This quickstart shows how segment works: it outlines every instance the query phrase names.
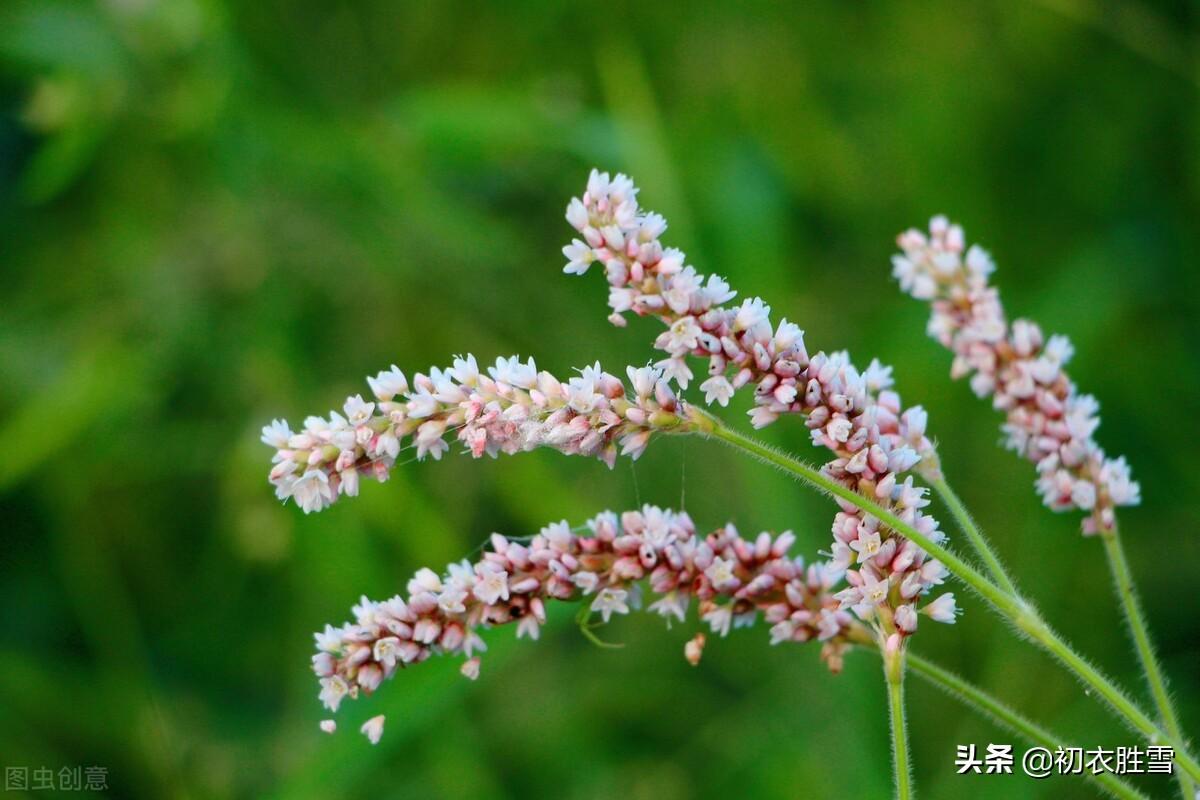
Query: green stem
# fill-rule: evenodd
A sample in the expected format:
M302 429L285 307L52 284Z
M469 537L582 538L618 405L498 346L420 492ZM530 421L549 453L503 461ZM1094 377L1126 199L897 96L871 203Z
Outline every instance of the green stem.
M909 666L913 672L973 708L999 725L1015 733L1035 745L1054 751L1066 747L1063 741L957 675L913 653L909 653L907 657ZM1109 772L1093 773L1085 770L1082 775L1097 784L1114 797L1132 800L1145 800L1145 796L1134 788Z
M1164 726L1172 738L1182 742L1184 737L1168 691L1165 678L1152 647L1147 624L1134 590L1132 575L1121 542L1118 529L1114 526L1112 530L1101 533L1118 594L1121 600L1125 619L1132 634L1145 677ZM1181 771L1177 775L1183 797L1187 800L1192 800L1195 789L1187 774Z
M796 458L776 450L726 426L722 421L700 408L692 406L690 432L715 438L740 451L752 455L798 479L840 498L870 514L944 564L948 570L987 601L1004 617L1055 657L1114 709L1134 729L1154 744L1169 744L1174 747L1176 762L1194 778L1200 779L1200 763L1187 753L1182 739L1166 733L1109 680L1067 645L1063 640L1038 614L1032 605L1019 595L1010 595L950 551L935 542L871 499L857 493Z
M972 518L960 499L943 477L930 482L937 493L946 504L961 530L965 533L969 541L997 583L1009 594L1016 596L1018 592L999 559L989 545L981 530Z
M897 800L908 800L912 797L911 774L907 737L903 690L904 654L901 650L893 653L884 653L884 668L889 700L889 709L896 791Z
M1165 677L1154 653L1147 624L1133 587L1133 579L1121 544L1118 530L1114 527L1112 531L1101 534L1126 621L1131 632L1147 683L1165 730L1172 737L1180 741L1185 739L1167 689ZM997 557L960 499L943 477L930 482L989 569L994 579L1011 594L1016 595L1016 590ZM1183 797L1188 800L1194 797L1194 787L1187 773L1180 769L1177 775Z

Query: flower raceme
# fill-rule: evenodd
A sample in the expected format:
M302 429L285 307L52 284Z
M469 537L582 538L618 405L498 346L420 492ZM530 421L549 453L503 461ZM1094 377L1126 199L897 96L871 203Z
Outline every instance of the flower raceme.
M873 360L865 372L855 370L846 353L808 357L803 330L785 319L772 326L769 306L758 296L730 306L737 294L723 277L699 274L678 248L664 248L660 240L668 225L662 215L638 209L638 190L627 176L592 171L583 197L571 199L565 218L583 236L562 249L569 261L562 271L582 276L594 262L603 266L609 285L610 322L623 327L625 311L660 319L667 328L653 343L668 356L655 365L685 390L693 378L688 357L707 359L709 377L699 386L709 404L727 405L736 390L753 383L756 406L750 413L755 427L764 427L786 413L805 413L816 440L826 426L849 433L855 404L863 406L873 399L899 419L870 420L903 432L902 440L924 455L933 449L924 434L925 414L918 406L907 416L901 412L899 397L891 390L891 369ZM833 372L841 372L836 394L844 395L822 411L823 387Z
M1111 529L1115 523L1115 507L1139 504L1141 494L1124 458L1109 459L1092 436L1099 425L1099 404L1093 396L1079 393L1064 369L1074 351L1068 339L1060 334L1046 338L1037 324L1022 318L1008 323L996 289L988 284L994 265L989 254L977 245L967 248L962 228L939 215L931 220L928 234L911 228L896 239L902 253L893 257L893 274L905 292L933 305L927 332L953 353L952 378L968 377L973 391L980 397L991 396L995 407L1005 412L1006 446L1037 464L1037 487L1046 505L1056 511L1076 509L1089 512L1082 525L1085 535Z
M475 458L547 447L566 453L596 457L612 466L619 452L637 459L654 433L686 427L682 406L660 371L650 367L627 369L630 387L595 364L564 382L513 355L481 372L473 355L455 358L451 367L415 375L411 384L396 366L367 380L375 399L369 403L358 394L347 399L341 413L333 410L328 418L310 416L295 434L284 420L276 420L263 429L262 442L276 449L269 478L281 500L293 499L306 513L322 510L340 497L357 495L361 476L385 481L401 452L415 447L415 458L438 458L449 449L449 437L457 438Z
M787 555L796 537L790 532L745 539L729 524L701 537L688 515L648 505L619 515L603 511L577 533L564 521L546 526L526 544L495 534L479 561L452 564L441 574L423 568L408 582L406 595L376 603L364 598L353 608L354 622L315 634L318 651L311 661L321 684L320 699L334 713L344 698L372 692L400 669L436 654L464 655L463 674L476 679L485 645L479 630L515 623L517 635L536 639L546 619L546 602L581 600L605 621L639 607L643 579L653 596L648 611L682 623L694 602L699 616L715 635L726 636L731 627L754 624L760 613L770 625L771 643L821 641L821 657L833 672L840 671L853 620L830 591L843 572L828 563L805 564L802 558ZM703 639L694 639L685 651L689 660L698 661Z
M845 352L807 354L802 329L785 319L772 326L769 307L758 297L730 305L736 294L722 277L702 275L685 263L685 253L660 243L668 224L661 215L639 209L636 187L630 178L592 170L584 196L570 200L565 218L581 235L562 250L568 259L564 273L582 275L595 263L603 268L609 284L610 321L623 327L625 311L657 318L667 327L653 343L668 356L655 365L684 389L694 377L688 363L689 356L707 359L709 376L700 386L708 403L727 405L735 390L754 385L756 406L750 413L754 427L764 427L785 414L803 414L814 444L828 449L835 455L823 470L850 488L887 504L898 516L940 543L943 537L934 518L924 513L927 489L914 485L911 472L919 463L926 477L940 476L936 453L926 433L927 415L919 406L905 410L892 387L891 369L875 361L859 372ZM881 613L886 631L908 636L916 627L915 601L945 578L945 568L911 543L879 524L879 520L844 503L834 522L833 561L842 569L859 564L846 575L851 585L841 597L867 620ZM945 622L954 619L953 595L934 608Z

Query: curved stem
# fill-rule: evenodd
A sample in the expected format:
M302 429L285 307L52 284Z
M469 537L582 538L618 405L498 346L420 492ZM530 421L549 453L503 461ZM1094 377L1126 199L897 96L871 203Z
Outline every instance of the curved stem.
M1186 750L1182 739L1166 733L1106 677L1073 650L1038 614L1032 605L1019 595L1010 595L960 558L908 524L876 502L851 490L807 464L728 427L722 421L700 408L692 406L689 411L692 423L688 431L714 438L780 469L797 479L808 483L839 498L872 515L943 563L948 570L987 601L1003 616L1057 659L1106 702L1136 731L1154 744L1169 744L1174 747L1176 763L1194 778L1200 779L1200 765Z
M1101 534L1126 621L1131 632L1140 661L1155 704L1164 726L1171 737L1182 742L1183 734L1167 688L1166 681L1151 644L1148 627L1133 587L1133 578L1120 539L1118 530L1115 525L1112 530ZM1187 774L1181 771L1177 775L1183 797L1187 800L1192 800L1195 789Z
M912 796L911 778L903 692L904 656L902 650L890 653L884 651L884 669L888 692L890 724L897 800L909 800Z
M1002 727L1008 729L1032 743L1052 751L1066 747L1065 742L957 675L913 653L908 653L907 660L912 672L953 696ZM1129 800L1146 800L1143 794L1111 773L1103 772L1096 774L1085 770L1081 775L1094 782L1112 796Z
M966 535L969 541L997 583L1011 595L1017 595L1017 591L999 559L988 543L984 535L967 510L963 503L944 478L930 481L935 491L947 506L959 527Z

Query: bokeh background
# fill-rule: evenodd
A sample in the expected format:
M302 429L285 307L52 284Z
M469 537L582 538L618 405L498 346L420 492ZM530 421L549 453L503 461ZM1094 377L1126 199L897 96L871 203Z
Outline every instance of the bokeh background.
M995 253L1006 305L1076 342L1075 378L1104 403L1103 445L1130 458L1146 501L1123 517L1130 557L1187 728L1200 731L1196 426L1200 192L1195 4L1055 2L807 5L452 3L172 0L4 0L0 15L0 765L108 767L111 796L148 798L469 797L885 797L892 791L883 684L875 657L854 653L841 676L829 676L812 647L768 647L761 627L712 643L698 669L681 658L695 621L668 631L654 618L624 618L603 632L626 648L598 650L572 629L568 607L539 643L512 643L512 630L493 631L479 682L461 680L457 662L428 662L343 710L339 735L324 737L309 660L312 630L346 619L358 596L388 597L419 567L461 558L493 529L516 534L640 502L685 506L700 524L795 530L806 552L826 546L833 505L769 470L703 441L662 440L632 469L540 452L486 463L459 457L400 469L391 481L311 518L273 500L257 430L272 417L324 412L393 361L411 372L470 349L484 359L519 351L558 373L590 362L645 363L657 324L641 319L622 332L607 325L602 279L562 277L563 208L593 165L632 173L694 263L802 324L811 349L839 348L894 364L904 399L928 406L950 477L1046 615L1086 653L1144 699L1099 545L1078 535L1076 517L1048 514L1031 491L1032 468L998 449L997 415L948 378L948 356L923 334L926 312L888 279L894 234L945 210ZM1136 743L1065 675L970 597L957 627L928 626L914 646L1086 746ZM955 744L1018 741L914 678L908 692L916 774L924 798L1095 797L1081 780L955 776ZM767 433L775 443L809 453L802 427L781 423ZM355 729L376 712L389 717L383 743L372 749ZM1166 780L1143 779L1145 791L1166 797Z

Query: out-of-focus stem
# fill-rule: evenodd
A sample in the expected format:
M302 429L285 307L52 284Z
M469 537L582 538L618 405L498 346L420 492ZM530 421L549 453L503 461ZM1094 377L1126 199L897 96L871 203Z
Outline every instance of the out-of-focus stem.
M1131 632L1144 674L1163 725L1172 738L1182 742L1183 734L1168 691L1165 678L1154 652L1147 625L1134 589L1132 574L1125 556L1117 527L1101 533L1125 619ZM1176 773L1184 800L1193 800L1195 788L1187 773L1181 770Z

